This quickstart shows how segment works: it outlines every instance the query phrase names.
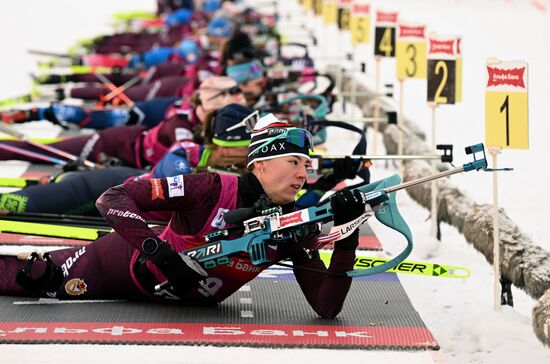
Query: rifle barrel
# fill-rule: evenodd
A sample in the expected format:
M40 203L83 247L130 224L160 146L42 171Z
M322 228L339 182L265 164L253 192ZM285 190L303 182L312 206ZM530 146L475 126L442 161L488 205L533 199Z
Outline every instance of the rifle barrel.
M353 159L383 160L432 160L430 159L440 160L442 156L440 155L320 155L318 156L312 156L313 158L317 157L321 159L338 159L346 157L349 157Z
M424 177L411 181L406 182L384 189L385 193L389 193L403 189L416 186L420 184L441 178L455 174L464 172L465 170L463 166L462 166L429 176Z

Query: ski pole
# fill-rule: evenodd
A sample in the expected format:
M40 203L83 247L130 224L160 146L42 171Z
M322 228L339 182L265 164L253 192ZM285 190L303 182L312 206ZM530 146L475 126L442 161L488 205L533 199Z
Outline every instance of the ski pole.
M51 146L38 143L33 141L28 138L23 134L5 125L0 124L0 131L15 137L20 140L28 144L39 148L54 154L56 154L72 161L76 161L80 159L72 154L67 152ZM98 166L94 163L87 160L81 161L87 166L91 168L97 168Z
M138 82L142 80L141 76L136 76L125 83L121 86L117 87L104 75L100 73L95 73L96 77L111 91L106 95L101 97L100 102L101 105L118 97L129 106L131 106L135 103L123 93L128 88L134 85Z
M0 142L0 149L2 149L14 153L44 161L59 165L64 166L68 163L66 161L51 157L38 153L30 151L17 147L13 146Z

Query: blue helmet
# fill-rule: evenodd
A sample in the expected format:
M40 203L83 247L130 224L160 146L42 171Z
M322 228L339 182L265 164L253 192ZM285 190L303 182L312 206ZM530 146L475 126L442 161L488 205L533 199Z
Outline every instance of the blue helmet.
M209 35L221 38L227 38L231 36L234 30L233 26L229 20L225 18L221 17L215 17L209 22L208 29L208 35Z
M190 21L193 14L193 11L189 9L183 8L182 8L168 15L165 20L165 23L170 26L174 26L180 24L186 24Z
M216 11L221 8L221 0L206 0L203 4L202 6L202 10L207 13L212 13Z
M186 60L187 63L192 64L196 63L200 56L200 51L197 45L194 41L190 40L183 40L177 48L177 52L180 57Z

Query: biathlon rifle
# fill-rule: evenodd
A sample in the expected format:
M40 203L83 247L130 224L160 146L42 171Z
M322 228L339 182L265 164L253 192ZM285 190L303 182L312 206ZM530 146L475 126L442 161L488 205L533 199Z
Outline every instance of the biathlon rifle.
M206 244L179 252L180 256L191 256L207 269L230 263L230 255L247 251L253 265L269 265L273 263L268 257L268 246L295 242L306 233L315 230L319 232L323 224L333 220L333 213L330 206L330 201L325 201L316 206L289 213L284 215L280 207L264 208L267 204L258 202L255 207L239 209L225 213L224 220L230 224L236 223L240 225L212 232L204 236ZM365 213L346 224L332 227L329 234L318 237L316 249L349 236L364 222L373 215L384 225L395 230L404 236L407 242L406 246L400 254L382 264L364 269L354 269L344 273L348 277L368 276L390 270L405 260L412 250L413 242L411 231L397 208L395 192L407 188L455 174L476 170L488 170L485 152L483 144L477 144L466 148L466 154L473 154L473 161L462 166L433 175L402 183L398 174L372 183L357 186L349 189L360 191L365 203ZM225 240L238 231L242 231L243 235L237 239ZM169 282L165 281L155 288L160 289ZM260 211L260 216L251 217L258 211ZM476 159L476 155L483 155Z

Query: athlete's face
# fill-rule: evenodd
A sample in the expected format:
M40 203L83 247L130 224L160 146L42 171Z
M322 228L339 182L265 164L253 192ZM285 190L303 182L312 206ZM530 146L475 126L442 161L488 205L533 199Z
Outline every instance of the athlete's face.
M245 82L240 83L239 86L243 92L245 94L250 95L254 97L258 97L259 96L263 93L267 80L268 79L261 77L263 78L259 78Z
M248 147L246 146L241 146L237 147L219 147L213 150L211 156L208 160L208 165L217 168L224 169L233 172L241 173L242 174L246 173L246 163L247 159Z
M308 159L304 157L292 156L287 156L267 160L254 162L254 174L256 175L268 197L276 204L280 205L289 203L295 200L296 195L303 186L307 177L306 169L310 163Z

